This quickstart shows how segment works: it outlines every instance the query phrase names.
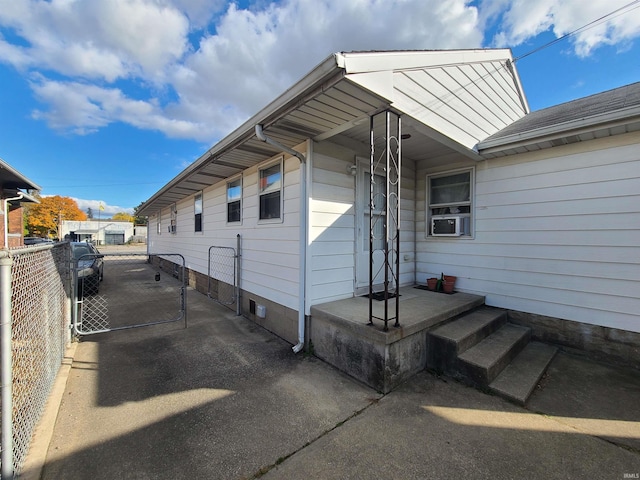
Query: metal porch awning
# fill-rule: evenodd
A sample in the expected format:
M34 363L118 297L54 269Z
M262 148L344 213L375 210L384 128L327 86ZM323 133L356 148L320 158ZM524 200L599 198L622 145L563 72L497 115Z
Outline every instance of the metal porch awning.
M209 150L142 205L137 214L151 215L208 187L235 175L280 153L278 148L259 140L255 135L255 124L261 124L266 134L272 139L290 148L295 148L309 139L325 139L361 124L366 130L365 139L368 134L368 116L389 106L390 100L381 97L352 82L344 76L344 70L337 66L334 58L330 57L300 82L295 85Z

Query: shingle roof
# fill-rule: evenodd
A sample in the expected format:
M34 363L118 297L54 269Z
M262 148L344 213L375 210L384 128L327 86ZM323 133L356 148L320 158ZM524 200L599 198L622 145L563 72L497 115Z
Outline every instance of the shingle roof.
M570 122L588 119L621 110L640 106L640 82L632 84L589 96L540 110L532 112L484 140L481 144L489 141L499 143L500 139L549 127L561 125Z

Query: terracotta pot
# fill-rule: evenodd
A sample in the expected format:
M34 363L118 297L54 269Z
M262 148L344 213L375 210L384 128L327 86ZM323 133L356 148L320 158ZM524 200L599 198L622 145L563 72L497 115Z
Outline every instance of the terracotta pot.
M443 289L444 293L453 293L455 284L457 277L453 276L448 276L444 275Z
M436 277L432 277L427 279L427 288L430 290L435 291L436 289L437 284L438 280Z

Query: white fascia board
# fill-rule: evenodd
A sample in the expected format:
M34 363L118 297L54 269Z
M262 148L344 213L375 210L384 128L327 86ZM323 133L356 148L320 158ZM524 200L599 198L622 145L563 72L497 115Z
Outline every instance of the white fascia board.
M523 132L491 140L479 142L477 148L482 153L491 153L516 147L525 144L533 143L535 141L544 141L570 134L572 135L584 133L595 129L624 124L631 120L640 116L640 107L635 106L629 108L578 119Z
M389 70L393 71L423 68L429 68L448 65L498 61L512 61L512 55L510 49L468 49L470 50L428 51L399 51L377 52L362 52L342 53L337 55L337 64L345 69L346 74L366 73Z

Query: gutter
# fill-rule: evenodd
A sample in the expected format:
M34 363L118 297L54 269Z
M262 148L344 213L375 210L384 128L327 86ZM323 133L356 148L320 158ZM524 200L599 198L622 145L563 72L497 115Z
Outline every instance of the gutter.
M260 124L255 124L255 134L258 139L296 157L300 160L300 192L302 201L300 207L299 246L299 256L300 266L299 270L298 315L298 343L292 347L293 353L298 353L304 348L305 338L306 288L307 259L308 227L308 217L307 178L307 160L306 156L266 136L263 131L263 126ZM307 140L307 153L309 156L310 146Z
M266 106L209 149L188 167L170 181L143 204L138 213L142 215L150 215L159 210L154 208L154 203L167 192L209 163L215 163L215 159L234 149L248 141L254 133L254 126L259 123L267 126L297 107L309 96L314 96L318 90L322 91L340 80L344 71L339 64L342 57L338 54L331 54L302 79L288 89Z
M599 128L610 128L627 124L634 118L640 116L640 107L634 106L635 107L625 108L612 112L608 112L588 117L583 117L557 124L550 125L531 130L526 131L480 142L477 147L481 154L492 153L510 148L515 148L535 142L555 139L567 135L578 135L592 131Z

